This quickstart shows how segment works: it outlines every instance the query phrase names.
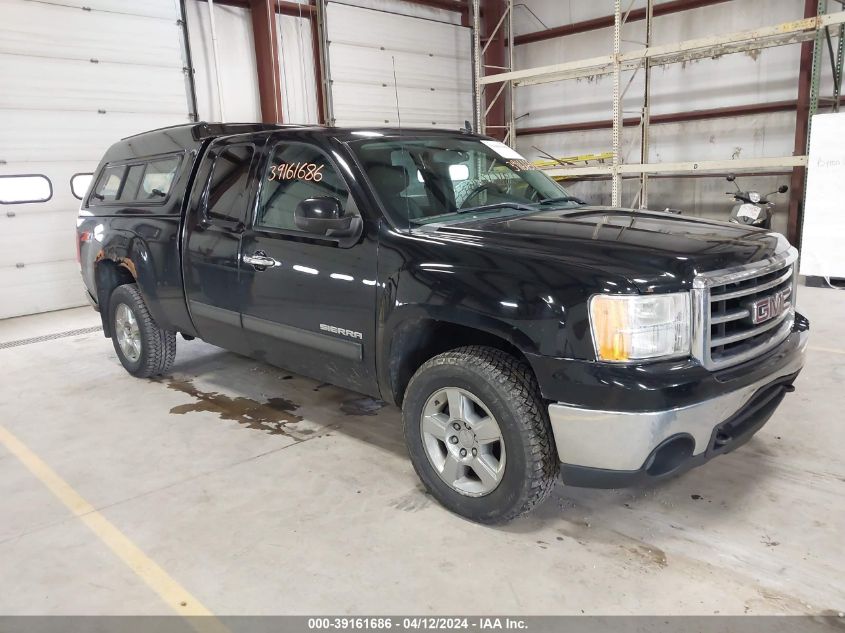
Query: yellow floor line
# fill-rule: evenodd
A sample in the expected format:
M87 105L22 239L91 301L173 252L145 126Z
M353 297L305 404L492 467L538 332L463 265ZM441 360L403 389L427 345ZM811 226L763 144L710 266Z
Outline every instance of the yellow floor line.
M124 534L101 514L41 459L9 431L0 424L0 442L76 516L91 529L100 540L177 613L186 617L193 628L204 633L225 633L229 630L215 617L213 613L183 587Z
M825 352L828 353L841 354L845 355L845 350L836 349L812 346L808 346L808 349L815 351Z

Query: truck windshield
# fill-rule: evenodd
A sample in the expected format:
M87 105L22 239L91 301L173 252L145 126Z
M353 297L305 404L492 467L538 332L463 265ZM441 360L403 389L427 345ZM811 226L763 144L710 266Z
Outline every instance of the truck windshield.
M457 220L462 214L509 215L536 211L541 208L554 208L584 204L579 200L569 195L566 190L505 144L496 141L470 138L428 137L390 137L354 141L349 144L360 160L372 185L387 211L398 226Z

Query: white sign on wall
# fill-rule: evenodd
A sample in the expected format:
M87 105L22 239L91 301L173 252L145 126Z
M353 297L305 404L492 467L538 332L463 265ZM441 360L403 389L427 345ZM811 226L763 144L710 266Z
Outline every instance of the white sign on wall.
M817 114L812 118L810 151L808 161L806 201L804 215L800 273L804 275L845 278L845 141L845 113Z

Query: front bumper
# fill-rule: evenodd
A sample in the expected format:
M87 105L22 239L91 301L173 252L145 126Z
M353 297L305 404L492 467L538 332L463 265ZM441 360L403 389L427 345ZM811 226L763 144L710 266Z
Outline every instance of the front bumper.
M808 334L806 327L796 327L791 335L766 361L768 369L764 376L752 370L745 374L755 376L749 381L724 379L722 392L700 400L658 410L609 410L559 403L549 405L549 414L564 481L571 485L607 488L627 487L648 480L676 474L742 445L769 419L803 367ZM732 389L728 386L735 382L742 386Z

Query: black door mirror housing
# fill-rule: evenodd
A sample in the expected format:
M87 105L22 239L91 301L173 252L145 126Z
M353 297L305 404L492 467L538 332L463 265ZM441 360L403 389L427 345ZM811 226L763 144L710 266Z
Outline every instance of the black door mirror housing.
M777 189L778 193L782 194L787 192L789 188L787 185L782 185Z
M298 229L311 233L323 236L347 236L354 228L353 215L347 215L340 201L333 197L318 197L301 200L295 209L294 219L295 225Z

